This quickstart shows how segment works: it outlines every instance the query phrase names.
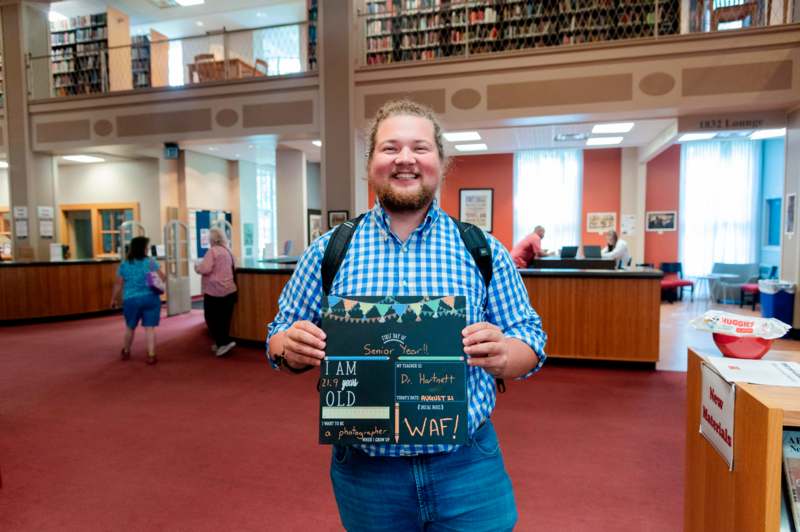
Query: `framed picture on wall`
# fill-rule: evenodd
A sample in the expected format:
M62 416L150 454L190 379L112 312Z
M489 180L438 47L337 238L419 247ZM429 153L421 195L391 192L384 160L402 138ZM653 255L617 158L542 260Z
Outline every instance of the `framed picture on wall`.
M616 212L593 212L587 213L587 227L586 231L590 233L603 233L616 228Z
M653 231L657 232L670 231L677 231L677 211L652 211L646 213L646 231Z
M321 211L317 209L308 209L307 212L307 244L309 245L322 234L322 218Z
M786 200L785 227L785 234L792 235L795 231L795 222L796 200L796 194L792 193L787 195Z
M333 211L328 211L328 226L330 230L337 226L349 219L349 212L346 210L335 210Z
M493 189L460 189L459 221L471 223L484 230L491 233L493 229Z

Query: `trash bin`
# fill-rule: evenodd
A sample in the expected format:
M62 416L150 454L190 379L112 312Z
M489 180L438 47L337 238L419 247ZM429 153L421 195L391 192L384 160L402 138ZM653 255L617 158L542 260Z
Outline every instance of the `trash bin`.
M795 284L787 281L779 280L759 280L758 284L759 288L762 317L767 318L775 318L789 325L793 324L793 317L795 290Z

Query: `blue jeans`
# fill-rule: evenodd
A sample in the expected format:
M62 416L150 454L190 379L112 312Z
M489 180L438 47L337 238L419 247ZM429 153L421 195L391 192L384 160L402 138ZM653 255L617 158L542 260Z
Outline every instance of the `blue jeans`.
M412 457L371 457L352 447L334 446L331 470L331 479L342 523L349 532L372 531L501 531L512 530L517 519L517 512L510 480L505 470L498 440L491 422L487 422L477 430L469 444L462 446L454 452Z

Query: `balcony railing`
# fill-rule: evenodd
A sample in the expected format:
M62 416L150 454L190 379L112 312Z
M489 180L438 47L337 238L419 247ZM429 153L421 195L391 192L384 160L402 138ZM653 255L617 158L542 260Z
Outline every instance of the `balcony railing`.
M29 96L33 99L101 94L159 87L194 86L210 83L258 79L307 72L309 63L314 66L313 47L309 47L308 22L296 24L269 26L243 30L210 32L204 35L170 39L158 35L133 37L131 45L109 47L106 39L80 40L59 38L68 42L53 43L51 55L28 58L27 67Z
M493 54L545 47L560 47L586 43L616 41L630 39L657 39L686 32L717 31L791 22L771 10L771 0L692 0L690 13L681 13L682 0L535 0L478 1L452 0L380 0L365 2L367 11L358 14L358 25L363 30L361 65L367 66L445 58L462 58L483 54Z

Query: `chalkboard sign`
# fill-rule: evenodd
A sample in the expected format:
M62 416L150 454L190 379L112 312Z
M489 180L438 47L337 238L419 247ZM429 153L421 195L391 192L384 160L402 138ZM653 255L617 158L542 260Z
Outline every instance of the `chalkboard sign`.
M467 368L461 332L466 325L466 302L464 296L399 296L339 297L323 297L322 328L326 334L326 359L321 363L320 390L320 444L464 444L467 439Z

